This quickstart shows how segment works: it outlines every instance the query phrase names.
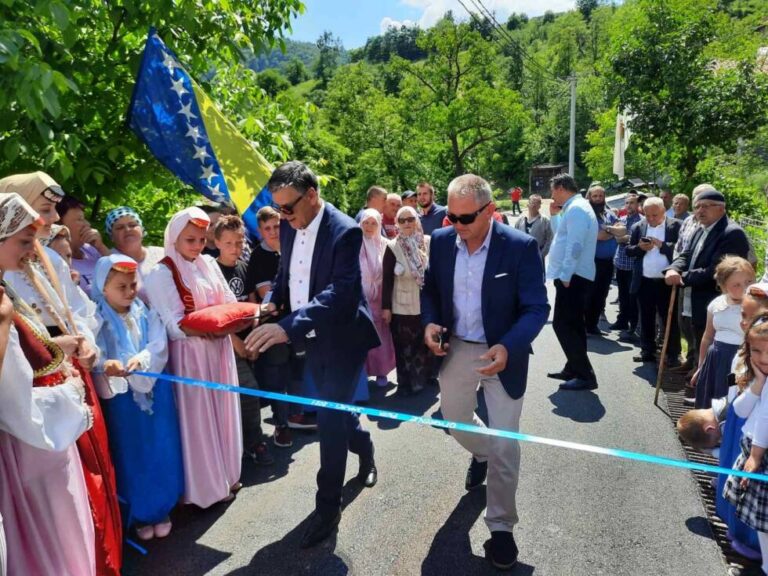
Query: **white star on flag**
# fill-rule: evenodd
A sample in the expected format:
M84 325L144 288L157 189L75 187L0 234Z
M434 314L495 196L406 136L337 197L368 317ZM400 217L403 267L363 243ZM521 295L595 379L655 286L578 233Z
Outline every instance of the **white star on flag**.
M197 145L193 145L196 151L193 157L193 159L198 159L202 164L203 163L205 158L210 156L207 152L205 146L199 147Z
M187 104L182 106L181 110L177 114L181 114L186 116L188 123L192 119L197 117L191 110L191 101Z
M183 77L177 80L172 82L173 85L171 89L176 92L179 98L184 94L189 92L184 88L183 83L184 80Z
M224 197L220 190L220 184L218 183L214 186L208 186L210 192L213 197L218 201L223 201Z
M201 138L200 134L199 129L198 127L194 127L190 125L188 131L185 136L190 137L192 137L195 141Z
M180 66L170 54L165 53L163 63L168 69L172 73L174 68L180 68Z
M207 179L210 185L212 178L217 175L214 171L213 166L214 165L210 165L208 166L204 166L203 169L203 173L201 177L201 179Z

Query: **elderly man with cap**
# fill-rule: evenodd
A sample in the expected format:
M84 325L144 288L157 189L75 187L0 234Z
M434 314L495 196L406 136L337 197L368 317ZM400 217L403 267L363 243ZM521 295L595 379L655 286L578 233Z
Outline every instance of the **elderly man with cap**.
M726 198L710 184L702 184L693 189L694 205L694 213L700 225L693 234L687 247L679 254L665 271L665 280L668 285L683 287L682 304L684 309L690 310L695 346L697 351L706 327L707 317L707 306L719 293L714 277L715 267L725 255L735 255L746 259L751 248L746 233L738 224L729 220L726 214Z
M401 195L402 201L402 206L409 206L413 208L418 210L418 201L416 192L411 190L407 190Z

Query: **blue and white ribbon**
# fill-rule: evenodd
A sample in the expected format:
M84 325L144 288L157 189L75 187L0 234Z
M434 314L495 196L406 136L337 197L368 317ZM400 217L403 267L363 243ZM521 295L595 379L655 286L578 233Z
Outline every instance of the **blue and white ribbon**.
M176 382L182 384L252 396L320 408L336 410L446 429L506 438L521 441L610 456L623 459L677 468L729 475L761 481L768 481L768 475L748 472L717 466L623 450L542 437L519 432L491 428L374 408L308 398L293 395L252 389L168 374L136 371L132 374Z

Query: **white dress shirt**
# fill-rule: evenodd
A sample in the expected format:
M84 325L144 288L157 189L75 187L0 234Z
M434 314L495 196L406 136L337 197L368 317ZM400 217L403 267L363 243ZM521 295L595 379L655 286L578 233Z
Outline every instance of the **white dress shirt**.
M654 246L650 251L646 252L642 262L643 268L643 276L647 278L664 278L663 270L668 267L670 263L666 256L661 253L659 248ZM653 239L657 239L664 243L665 239L665 225L666 221L662 221L660 225L654 227L649 225L647 227L646 236Z
M315 245L324 210L324 203L321 203L321 207L319 212L306 228L298 230L295 237L290 258L289 273L289 286L291 311L295 311L308 304L310 298L309 289L311 267Z
M482 284L493 228L492 224L482 244L474 253L469 254L466 244L457 234L456 241L457 247L454 278L453 307L455 322L453 333L461 339L473 342L486 342L482 314Z

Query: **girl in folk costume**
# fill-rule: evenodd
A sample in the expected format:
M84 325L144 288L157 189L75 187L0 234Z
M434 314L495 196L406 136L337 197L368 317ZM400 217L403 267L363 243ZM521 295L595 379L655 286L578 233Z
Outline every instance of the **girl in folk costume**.
M86 400L93 413L93 428L79 438L77 443L84 470L95 530L97 571L99 575L118 576L122 563L122 532L114 469L112 465L104 419L89 372L98 357L92 330L95 325L95 318L86 316L94 310L83 301L76 285L72 282L69 268L59 256L35 242L35 259L28 259L21 270L9 271L5 276L6 283L27 305L20 312L47 329L46 333L64 352L79 372L85 384ZM0 192L17 191L40 215L45 223L38 231L38 237L49 237L51 225L58 219L54 203L64 195L62 189L46 173L36 172L6 177L0 180Z
M238 383L233 347L228 335L200 333L188 328L181 328L179 323L186 314L212 306L236 301L216 262L210 257L201 254L206 242L206 231L211 221L201 209L193 207L181 211L174 215L166 228L164 240L166 256L147 277L147 291L152 309L160 315L170 340L170 371L176 375L223 383ZM206 508L217 502L230 500L240 487L241 459L243 448L239 399L235 394L177 384L175 388L179 416L184 466L185 502Z
M371 309L377 332L382 343L380 346L369 351L366 361L366 373L371 376L375 376L377 385L387 386L387 376L395 367L395 351L389 326L382 318L383 256L387 246L386 240L381 234L381 214L376 210L371 208L363 210L360 221L360 225L363 231L363 243L360 256L360 263L364 293Z
M37 324L32 313L27 318L15 312L13 306L22 311L27 305L14 294L12 305L4 289L0 287L0 346L3 352L0 370L0 511L7 531L7 560L0 549L0 574L5 565L10 575L95 576L94 530L82 466L74 441L92 425L92 413L86 402L83 382L67 361L61 348L47 337L44 325ZM19 268L22 259L32 254L35 238L34 223L39 216L17 194L2 194L0 198L0 268L4 271Z
M102 373L94 379L101 397L117 476L118 493L127 503L129 517L138 523L137 534L141 540L167 536L171 529L170 512L183 495L183 474L177 412L170 382L128 373L138 370L158 373L164 370L168 357L167 335L161 319L138 298L138 263L128 256L116 254L98 259L94 271L91 294L97 303L97 343L101 351Z
M396 218L398 236L394 239L390 240L383 259L383 294L382 301L383 317L386 322L391 324L392 335L395 346L398 384L397 395L408 396L420 392L423 388L428 376L430 358L423 340L423 329L421 325L420 294L429 253L429 236L424 235L418 215L413 207L405 206L398 211Z

